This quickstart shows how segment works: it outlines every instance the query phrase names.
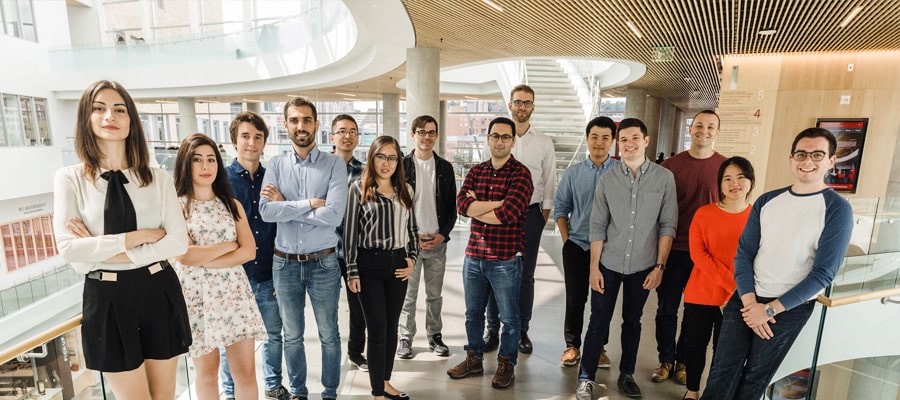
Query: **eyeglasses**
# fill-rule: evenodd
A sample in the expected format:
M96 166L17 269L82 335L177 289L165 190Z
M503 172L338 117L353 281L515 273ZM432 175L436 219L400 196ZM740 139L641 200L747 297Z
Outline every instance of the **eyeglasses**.
M826 152L820 150L816 151L809 152L798 150L791 154L792 159L799 162L805 161L808 157L812 159L812 161L821 161L826 158Z
M512 101L512 104L517 107L521 107L523 106L529 108L534 106L534 102L532 101L513 100L515 101Z
M395 164L397 163L399 159L398 157L393 155L389 156L380 153L376 153L374 157L376 161L382 163L386 161L390 163L391 164Z
M503 143L507 143L511 141L513 139L513 135L506 135L492 134L488 136L489 140L493 142L502 141Z
M437 132L436 130L431 130L427 131L423 130L416 130L415 133L420 137L436 137L438 133Z
M334 135L344 136L357 137L359 134L357 130L346 130L342 129L331 133Z

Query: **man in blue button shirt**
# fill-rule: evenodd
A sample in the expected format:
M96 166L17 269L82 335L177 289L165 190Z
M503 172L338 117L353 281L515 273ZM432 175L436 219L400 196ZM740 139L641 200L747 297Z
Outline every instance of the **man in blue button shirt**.
M282 385L282 325L272 277L272 265L274 245L276 233L276 224L263 221L259 211L260 193L266 170L259 162L269 134L266 123L260 115L248 111L237 114L230 126L231 141L237 151L233 163L225 168L236 199L243 205L256 245L256 258L243 265L255 296L267 333L267 339L262 346L262 357L265 382L265 398L273 400L289 400L290 394ZM224 350L221 354L221 379L226 399L234 399L234 386Z
M573 165L564 172L556 192L554 214L564 245L562 250L566 301L564 324L564 337L566 348L561 358L561 365L566 366L576 366L580 357L580 353L585 305L589 292L589 277L590 243L589 237L591 213L596 185L602 175L621 162L608 156L617 132L616 122L607 117L597 117L589 122L586 128L586 142L589 154L589 159ZM598 366L606 368L611 365L603 350Z
M346 164L339 156L319 151L316 147L316 137L319 127L315 105L303 97L293 97L284 107L284 126L292 142L292 152L271 158L263 183L260 204L260 212L264 220L278 224L273 261L273 278L279 306L282 312L284 332L284 350L292 399L306 400L308 395L306 383L307 367L303 336L305 325L304 309L307 293L314 312L322 348L321 377L324 388L322 399L336 399L336 392L340 379L341 342L338 327L338 304L341 282L340 270L335 249L338 242L336 227L342 223L348 194Z

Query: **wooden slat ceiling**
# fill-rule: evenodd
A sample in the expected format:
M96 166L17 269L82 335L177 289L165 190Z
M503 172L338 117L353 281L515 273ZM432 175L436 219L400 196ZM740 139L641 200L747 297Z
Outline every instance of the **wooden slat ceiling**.
M480 0L402 0L415 27L416 45L441 48L441 68L482 61L527 57L590 57L634 60L647 65L647 74L629 86L646 89L652 95L666 99L685 111L715 107L719 86L718 56L736 54L878 50L900 50L900 1L896 0L492 0L505 10L500 13ZM304 94L320 100L330 100L334 92L351 92L368 99L379 99L381 93L405 93L393 85L405 76L405 64L386 74L358 83L310 91ZM652 62L653 50L655 46L675 46L672 62ZM864 8L848 26L840 29L839 24L857 5ZM632 22L642 35L639 39L626 27L626 21ZM770 36L759 35L759 30L767 28L777 29L777 33ZM276 96L277 101L283 101L283 96Z

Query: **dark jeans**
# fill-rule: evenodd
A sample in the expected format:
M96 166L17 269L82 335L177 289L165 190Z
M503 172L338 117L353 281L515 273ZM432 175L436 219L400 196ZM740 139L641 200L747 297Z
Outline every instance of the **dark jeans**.
M815 304L811 301L775 316L776 323L769 325L774 336L767 340L759 337L744 323L740 310L743 304L736 293L724 308L721 335L724 339L717 345L711 369L702 398L706 400L759 400L790 348L812 313ZM774 299L757 297L757 302L766 303Z
M677 361L681 362L685 361L683 339L676 342L678 309L681 303L683 292L693 267L689 252L685 251L671 250L667 260L667 263L660 286L656 289L658 297L658 307L655 320L656 326L656 332L657 350L659 354L659 361L671 363Z
M711 336L713 344L713 354L715 355L716 348L720 335L722 320L722 312L719 306L704 305L685 303L681 337L685 352L685 359L687 379L686 385L688 391L699 391L702 374L705 368L707 349Z
M622 355L619 369L622 374L634 374L641 333L641 319L644 307L650 291L643 289L643 283L652 268L627 275L611 271L601 264L600 269L603 275L605 292L604 294L591 290L591 314L585 340L579 374L579 381L593 381L595 377L599 359L603 346L603 342L608 336L611 319L615 308L619 290L621 285L623 298L622 315L623 320L621 333Z
M568 239L564 244L562 249L566 302L564 322L564 339L567 347L581 348L585 305L591 290L589 284L589 272L590 250L584 250L577 244ZM603 338L603 345L607 344L607 338Z
M520 328L522 335L528 332L533 309L535 284L534 277L536 266L536 259L539 251L541 236L546 223L544 219L540 205L529 207L526 216L524 228L526 238L525 247L522 258L521 284L519 294L519 310ZM486 318L488 331L495 333L499 331L500 323L498 315L496 299L492 295L488 299Z
M482 335L484 328L484 317L487 299L493 295L497 297L503 324L503 331L500 337L498 356L508 357L513 366L517 363L519 336L518 300L521 268L521 257L517 256L507 260L492 260L465 256L462 270L465 300L465 307L467 343L463 350L473 350L476 358L483 358L484 341Z
M341 270L342 277L345 283L344 285L349 308L349 336L347 348L348 354L361 355L365 347L365 337L366 323L360 303L358 294L352 292L346 284L347 274L347 268L345 259L339 256L338 260Z
M384 396L384 381L391 379L398 337L397 328L401 309L406 295L407 282L394 277L395 269L405 267L406 250L373 250L360 248L358 255L360 286L359 296L369 333L367 355L369 367L369 376L373 396Z

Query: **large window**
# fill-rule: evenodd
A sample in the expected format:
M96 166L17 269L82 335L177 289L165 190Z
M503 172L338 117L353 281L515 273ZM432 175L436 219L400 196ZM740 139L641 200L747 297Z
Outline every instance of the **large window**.
M46 99L27 96L19 96L11 94L0 94L2 101L0 112L0 146L50 146L51 142Z
M52 215L44 215L0 225L0 236L2 236L2 245L6 259L7 271L10 272L53 256L58 254L52 227Z
M0 0L0 17L3 25L0 33L36 42L37 38L34 15L32 4L32 0Z

